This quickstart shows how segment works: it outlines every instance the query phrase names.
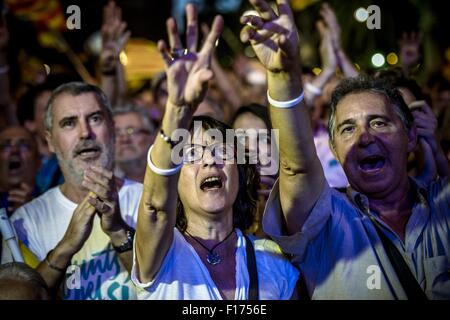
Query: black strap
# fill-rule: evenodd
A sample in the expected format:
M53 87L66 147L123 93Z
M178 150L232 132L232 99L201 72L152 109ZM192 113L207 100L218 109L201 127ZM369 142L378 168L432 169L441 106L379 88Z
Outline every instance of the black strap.
M297 285L297 289L299 296L299 300L303 301L307 301L311 300L311 297L310 297L307 289L305 277L303 272L300 272L300 277Z
M369 216L373 223L391 263L406 294L409 300L428 300L428 298L409 268L400 252L396 247L384 233L381 229L381 227L374 217Z
M259 300L259 286L257 269L256 262L255 252L254 247L250 239L245 235L244 236L246 243L246 249L247 265L249 277L249 289L248 300Z

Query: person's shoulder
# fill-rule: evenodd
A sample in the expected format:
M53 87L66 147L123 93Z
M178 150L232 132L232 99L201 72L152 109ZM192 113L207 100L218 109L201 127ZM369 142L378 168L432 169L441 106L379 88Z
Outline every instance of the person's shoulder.
M14 221L18 219L33 219L37 217L36 212L47 212L46 207L57 197L58 187L55 187L48 190L39 196L27 203L18 208L12 215L10 219Z

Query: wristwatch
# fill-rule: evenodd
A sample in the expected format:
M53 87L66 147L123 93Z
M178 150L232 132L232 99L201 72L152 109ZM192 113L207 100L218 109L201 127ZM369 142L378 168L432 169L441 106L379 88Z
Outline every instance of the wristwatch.
M121 244L122 245L116 246L112 245L114 249L117 253L122 253L127 251L132 250L133 246L133 242L135 231L133 230L127 230L126 232L127 240Z

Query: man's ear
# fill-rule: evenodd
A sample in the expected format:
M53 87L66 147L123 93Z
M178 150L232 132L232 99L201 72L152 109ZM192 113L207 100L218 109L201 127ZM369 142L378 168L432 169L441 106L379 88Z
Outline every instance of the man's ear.
M48 145L49 149L50 152L55 153L54 148L52 142L52 137L50 131L46 130L45 133L45 138Z
M415 124L413 123L411 128L408 132L407 134L408 138L408 152L413 152L417 144L417 129Z

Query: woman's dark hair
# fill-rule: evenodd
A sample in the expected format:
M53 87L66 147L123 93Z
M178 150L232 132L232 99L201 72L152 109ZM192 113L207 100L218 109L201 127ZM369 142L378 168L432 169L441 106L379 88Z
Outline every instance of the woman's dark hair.
M250 113L261 119L265 124L268 130L272 128L271 124L270 115L267 107L256 103L250 103L252 104L242 106L237 110L235 114L231 123L232 123L233 126L235 122L239 116L246 113Z
M237 164L239 179L239 188L237 196L233 206L233 227L243 230L249 228L252 224L256 213L257 195L257 190L259 183L259 175L254 164L250 164L247 158L244 164ZM232 130L232 128L221 122L208 116L197 116L193 118L190 129L193 130L193 125L195 121L200 121L204 130L213 129L217 129L222 133L223 137L227 136L226 130ZM183 233L187 228L187 221L182 202L178 196L177 207L176 227ZM239 143L234 135L234 142L235 150L238 150L237 145Z

